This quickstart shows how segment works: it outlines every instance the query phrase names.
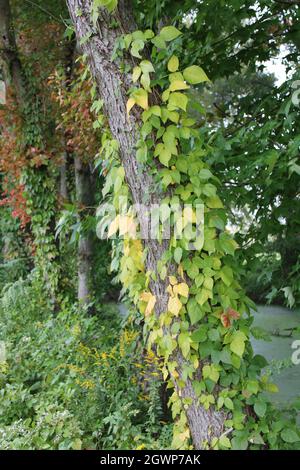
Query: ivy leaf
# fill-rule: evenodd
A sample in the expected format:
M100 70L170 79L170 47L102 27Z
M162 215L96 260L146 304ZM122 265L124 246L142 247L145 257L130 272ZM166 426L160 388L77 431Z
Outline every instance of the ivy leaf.
M145 312L145 316L149 316L152 312L154 308L156 301L156 296L155 296L150 292L143 292L140 296L140 298L142 301L147 303L147 306Z
M172 111L173 110L180 108L181 109L184 111L186 111L188 100L187 96L179 92L173 92L172 94L171 92L168 102L168 109Z
M173 297L170 297L168 303L168 311L173 314L173 315L178 316L180 311L182 307L182 304L177 296Z
M190 332L181 332L178 337L178 344L181 349L183 355L186 359L188 357L190 350L190 345L191 339L189 333Z
M159 49L166 49L167 46L165 40L159 35L157 36L155 36L151 41L154 45L156 47Z
M205 365L202 370L202 372L204 379L208 378L214 382L218 382L220 374L215 365Z
M173 55L168 62L168 64L167 66L169 71L172 72L176 72L178 70L179 66L179 61L177 57L178 56Z
M159 153L158 157L160 162L167 167L172 155L170 151L167 147L163 146L162 147Z
M281 431L281 437L285 442L290 443L294 443L300 441L300 438L296 431L290 428L288 428Z
M131 55L138 58L142 58L139 52L144 48L144 41L140 39L137 39L133 41L131 47Z
M119 214L111 223L109 227L108 234L108 238L112 237L117 231L119 227Z
M141 70L142 71L140 67L139 66L135 66L133 70L132 76L132 80L135 84L139 78L141 74Z
M231 398L227 397L224 400L224 404L227 409L232 410L234 409L234 406L232 401Z
M135 104L136 102L134 98L130 97L127 102L127 115L128 117L131 110Z
M173 40L175 39L182 34L176 27L172 26L165 26L167 27L163 27L160 32L159 35L163 40L168 42Z
M193 332L191 338L193 342L199 343L204 342L207 338L207 333L208 327L205 325L201 325L197 330Z
M148 95L147 91L142 88L141 88L137 90L132 94L132 97L135 101L136 105L137 104L145 110L148 109Z
M185 283L181 283L174 286L174 293L177 294L178 294L187 298L189 294L189 288L187 284Z
M174 260L175 260L177 264L179 264L181 260L183 251L182 252L182 248L178 247L177 247L174 252Z
M254 410L257 415L262 418L265 415L267 407L266 403L262 401L256 401L254 405Z
M214 209L222 208L224 207L222 202L218 196L212 196L214 197L209 197L206 202L207 206Z
M200 306L201 306L209 299L210 295L210 291L206 289L201 289L200 294L199 292L196 296L196 299Z
M221 436L219 439L219 443L222 447L227 448L231 448L231 443L228 437L226 436Z
M155 71L155 70L152 63L148 60L142 60L139 65L143 73L147 73L148 74Z
M171 82L169 89L171 91L183 90L191 88L183 81L177 80Z
M206 81L210 81L203 69L198 66L195 65L188 67L183 71L183 75L186 81L191 84L193 85L201 83Z
M230 343L230 347L231 351L237 355L237 356L242 357L245 349L245 342L247 338L246 337L244 333L240 331L236 331L233 335Z

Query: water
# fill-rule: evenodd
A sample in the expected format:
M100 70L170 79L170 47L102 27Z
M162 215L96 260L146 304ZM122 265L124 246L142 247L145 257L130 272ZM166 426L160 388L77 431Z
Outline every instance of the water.
M260 340L253 340L252 343L255 352L264 356L268 361L275 360L275 361L289 359L294 351L291 347L291 345L295 339L300 339L300 334L296 333L291 337L275 336L279 334L284 335L289 334L288 328L300 327L300 311L292 311L283 307L271 306L258 306L258 312L255 312L254 317L255 317L254 326L258 326L263 328L271 334L272 342L267 342ZM300 397L300 364L279 371L272 376L272 381L278 385L279 389L278 393L269 395L273 402L284 405Z
M272 341L268 342L261 340L257 340L253 339L252 342L255 353L263 355L269 362L273 360L277 361L289 359L294 351L291 347L292 342L296 339L300 339L300 334L295 334L291 337L286 337L278 336L278 334L283 335L289 334L288 328L300 327L300 311L292 311L283 307L271 306L258 306L258 311L254 313L254 326L258 326L264 329L271 334ZM280 405L285 405L300 397L300 364L282 370L276 373L272 377L272 381L279 387L279 392L275 394L270 394L271 401ZM119 303L118 305L121 316L127 316L128 308L125 304Z

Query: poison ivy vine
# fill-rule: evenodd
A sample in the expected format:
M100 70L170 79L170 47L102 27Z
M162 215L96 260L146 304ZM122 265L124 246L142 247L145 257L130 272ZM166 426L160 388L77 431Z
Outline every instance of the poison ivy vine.
M38 95L35 95L36 91L36 85L34 77L27 70L26 77L26 93L22 107L23 125L20 144L27 157L27 164L23 169L21 176L21 181L25 189L24 193L26 198L27 212L30 217L34 248L34 255L36 271L35 279L38 283L42 283L50 295L49 299L54 305L57 292L59 273L59 267L55 260L58 254L55 239L54 227L55 229L56 189L57 169L55 164L51 160L51 153L46 151L44 138L46 125L43 121L41 105Z
M119 261L120 249L116 251L114 266L120 269L119 278L130 297L144 315L145 325L149 348L155 347L164 364L162 370L164 378L174 390L170 402L175 423L174 429L173 448L189 448L190 434L187 423L186 411L191 403L192 398L182 398L180 390L187 378L193 379L193 387L200 404L207 410L212 408L223 411L226 417L223 435L200 445L214 449L277 448L292 447L299 437L294 419L285 417L274 409L266 397L265 392L276 392L277 388L261 370L268 364L263 357L254 354L250 341L251 334L256 334L250 313L254 305L241 288L235 270L234 254L238 246L226 229L226 216L218 192L219 182L205 162L206 147L195 121L188 112L190 87L209 81L202 67L194 65L181 69L179 59L174 52L181 32L173 26L165 26L157 36L152 30L137 31L120 38L115 48L115 59L129 53L134 59L135 64L132 71L133 86L129 92L127 107L128 120L133 107L141 110L142 123L135 158L152 173L161 192L164 209L160 214L161 226L171 213L171 208L190 204L182 221L180 212L171 217L173 227L182 224L189 228L182 239L172 237L168 248L159 262L155 273L145 271L145 251L140 240L135 237L137 228L132 207L125 211L120 201L129 197L124 171L118 159L116 142L108 138L104 143L109 169L103 195L110 193L117 215L112 221L107 217L101 221L101 230L109 224L108 237L120 231L123 253ZM167 289L169 296L167 311L157 317L155 313L156 296L150 290L150 279L155 281L158 275L164 281L168 275L169 284ZM199 236L195 243L196 251L190 251L191 232L195 225L196 206L200 204L204 205L204 237ZM104 5L113 10L116 2L94 1L94 21L97 21L97 8ZM180 368L176 360L176 350L180 351L186 361ZM147 55L143 58L143 50L147 50Z

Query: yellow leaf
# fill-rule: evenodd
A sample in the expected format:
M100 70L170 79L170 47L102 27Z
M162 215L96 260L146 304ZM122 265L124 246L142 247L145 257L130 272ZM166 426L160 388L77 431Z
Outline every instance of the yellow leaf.
M170 297L168 303L168 311L176 316L178 316L179 313L182 307L182 304L177 296L175 297Z
M108 238L109 238L114 235L117 231L119 227L119 214L111 223L109 227L108 234Z
M189 288L187 284L185 283L181 283L177 285L173 288L175 294L177 294L181 295L185 297L188 297L189 292Z
M120 235L123 235L127 233L134 237L136 233L136 227L133 217L129 216L125 215L127 216L120 216L119 219L119 229Z
M168 285L167 290L166 288L167 293L169 293L172 297L173 295L173 290L171 285Z
M145 110L148 109L148 95L147 91L142 88L141 88L134 93L134 97L136 104L137 104Z
M145 312L145 316L147 316L151 314L154 308L156 301L156 297L152 295L147 305Z
M179 65L179 61L177 57L178 56L173 55L168 62L168 64L167 66L169 71L172 72L176 72L178 69Z
M169 89L171 91L183 90L191 88L183 81L177 80L174 81L173 80L170 86Z
M131 98L128 99L127 104L127 115L128 117L131 110L135 104L136 103L135 99L131 97Z
M178 267L178 273L182 279L185 279L184 274L183 268L181 263Z
M177 280L175 276L169 276L169 280L171 285L173 285L177 284L178 281Z
M140 296L140 300L147 303L146 309L145 312L145 316L147 316L151 314L154 308L156 301L156 297L150 292L143 292Z
M149 292L144 292L140 294L140 300L142 300L144 302L148 303L150 299L152 296L153 295Z
M189 223L195 223L196 221L196 215L192 207L186 206L183 211L184 227Z
M137 67L134 67L132 75L132 81L135 82L139 79L140 76L142 71L140 67L136 66Z

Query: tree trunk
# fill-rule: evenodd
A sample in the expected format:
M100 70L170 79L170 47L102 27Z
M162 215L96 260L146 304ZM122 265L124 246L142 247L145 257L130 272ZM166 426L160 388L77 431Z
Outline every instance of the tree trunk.
M92 264L93 244L92 233L90 231L80 234L80 236L78 247L78 300L83 304L87 304L91 301L92 295ZM75 172L76 194L76 199L79 209L79 219L83 220L90 211L94 203L94 185L89 163L83 162L77 155L74 160Z
M134 110L129 121L126 116L127 92L132 85L130 76L121 71L118 64L111 59L116 39L121 35L136 29L131 6L127 0L119 0L116 12L112 16L105 9L101 10L96 30L92 24L90 18L92 0L67 0L69 11L75 26L78 41L85 37L90 37L82 46L83 52L87 55L92 72L102 99L112 134L119 143L121 160L124 168L126 181L131 191L133 203L137 205L137 215L142 236L150 232L148 227L149 221L147 214L138 204L145 204L145 195L147 195L147 204L159 204L163 196L157 192L151 175L135 160L135 148L139 135L139 128L141 124L140 113ZM192 397L192 403L186 411L190 430L195 449L203 448L205 443L209 443L214 436L218 437L222 433L225 415L212 409L206 410L199 404L190 379L187 379L184 387L180 389L181 398ZM157 273L157 263L168 246L167 242L160 243L156 240L147 239L144 243L147 249L146 270ZM167 311L168 297L167 289L168 281L162 281L157 274L157 280L150 283L150 289L156 297L155 309L157 316ZM179 372L186 361L178 349L173 360L177 360ZM118 27L110 27L113 16ZM179 387L175 380L175 388L179 392ZM81 11L81 15L76 15L77 11Z
M0 54L3 66L4 78L6 85L13 84L15 89L19 104L20 106L23 102L25 92L24 87L24 79L22 67L18 54L14 31L12 22L10 4L9 0L0 0Z

